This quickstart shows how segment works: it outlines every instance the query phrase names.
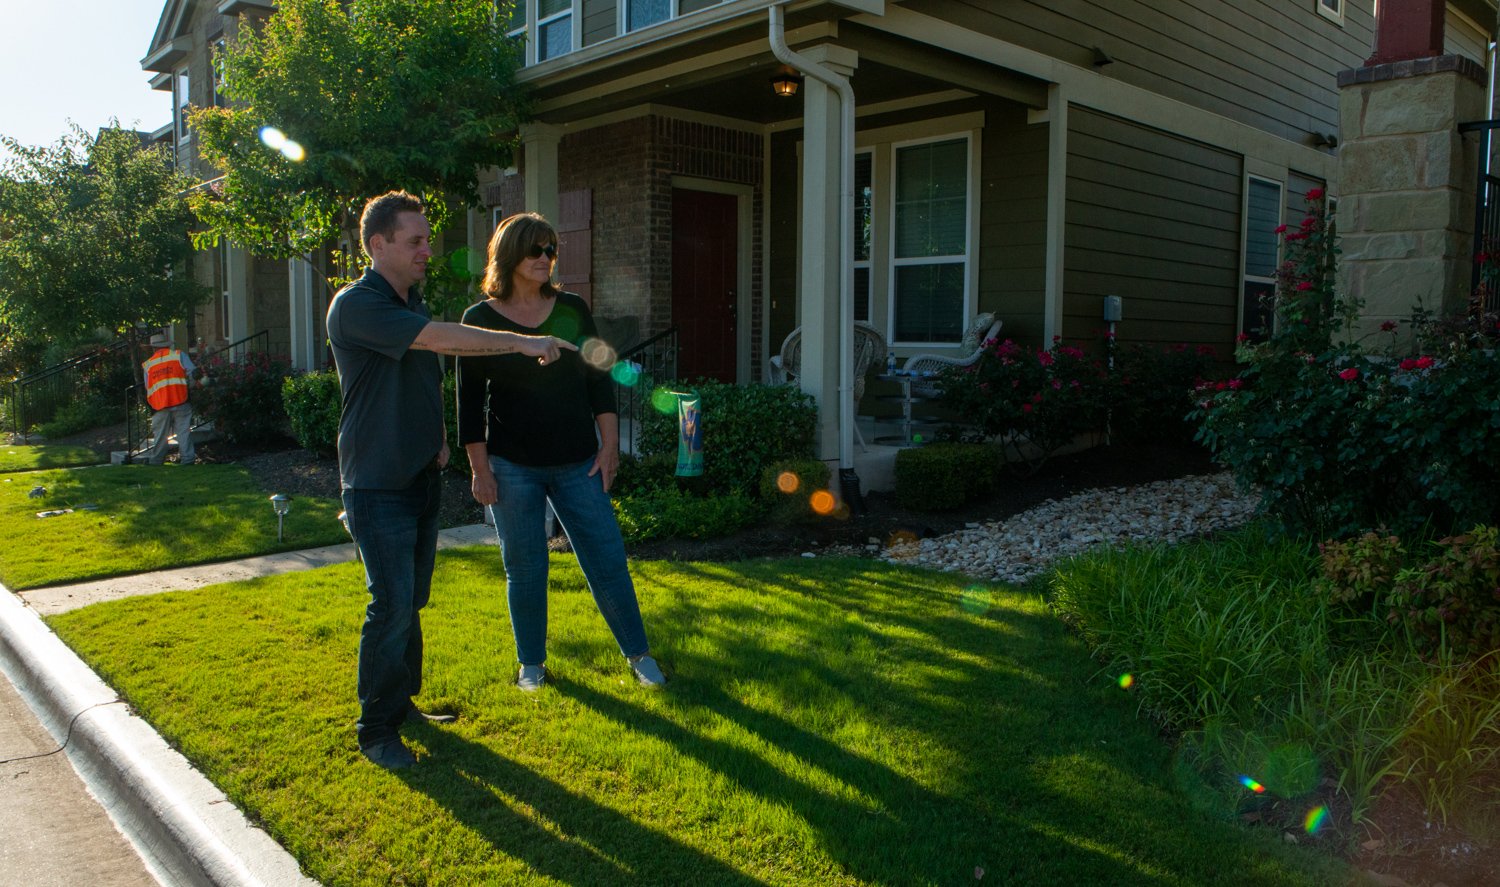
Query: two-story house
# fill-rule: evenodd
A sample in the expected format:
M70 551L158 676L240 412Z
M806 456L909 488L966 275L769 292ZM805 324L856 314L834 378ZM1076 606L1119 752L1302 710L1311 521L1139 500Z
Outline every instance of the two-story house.
M821 400L824 456L837 447L836 398L841 265L848 260L851 315L880 329L898 356L918 351L957 354L964 329L979 312L994 312L1017 341L1088 340L1100 333L1105 295L1122 297L1121 341L1206 344L1228 351L1272 283L1278 256L1277 225L1300 217L1308 188L1338 190L1339 74L1372 56L1376 0L612 0L518 0L506 25L526 45L523 78L538 98L515 167L483 172L484 210L470 214L467 238L480 246L500 217L536 208L557 222L564 238L558 274L603 316L634 318L642 334L679 329L682 373L745 382L765 379L767 361L794 327L804 332L804 386ZM217 39L232 39L235 13L265 14L270 0L169 0L145 65L179 104L213 101L207 57ZM294 349L324 295L282 265L277 273L230 247L212 265L226 268L225 306L210 311L228 336L255 323L286 328ZM1444 49L1492 69L1495 0L1453 0L1446 4ZM191 136L179 123L179 156L191 157ZM852 121L852 148L841 144Z

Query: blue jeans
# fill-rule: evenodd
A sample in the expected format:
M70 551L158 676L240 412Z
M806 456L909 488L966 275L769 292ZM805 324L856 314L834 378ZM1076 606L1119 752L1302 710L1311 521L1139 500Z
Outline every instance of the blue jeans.
M405 490L346 490L342 493L349 529L362 556L370 598L359 643L357 693L362 709L357 729L360 748L369 748L394 738L421 686L423 643L419 612L429 599L436 550L440 496L439 472L429 467Z
M507 582L507 596L519 662L524 665L542 665L546 658L548 551L544 525L546 504L549 499L578 559L595 601L623 654L630 657L645 654L649 649L637 598L628 568L620 529L600 475L587 476L594 459L568 465L528 468L491 455L490 462L497 483L497 503L491 507L502 552Z

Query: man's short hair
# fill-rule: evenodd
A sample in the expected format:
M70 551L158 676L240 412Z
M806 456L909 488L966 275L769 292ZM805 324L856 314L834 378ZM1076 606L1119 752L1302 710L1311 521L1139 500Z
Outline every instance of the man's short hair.
M392 191L371 199L365 205L360 222L360 238L366 254L372 257L370 244L373 237L378 234L388 241L394 240L400 214L406 212L425 213L425 206L420 198L405 191Z

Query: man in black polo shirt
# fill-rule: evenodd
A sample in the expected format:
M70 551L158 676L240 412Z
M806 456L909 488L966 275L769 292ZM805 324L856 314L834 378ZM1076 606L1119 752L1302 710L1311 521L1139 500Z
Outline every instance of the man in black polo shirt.
M399 770L416 762L397 732L404 721L452 721L452 716L424 715L411 701L421 688L422 640L419 612L429 597L436 548L440 487L437 475L450 458L443 417L441 360L433 354L478 355L522 352L546 366L558 358L560 348L576 350L576 346L550 336L525 336L433 321L415 285L424 278L431 253L430 230L420 199L403 192L391 192L368 201L361 219L361 240L372 263L361 279L341 289L331 302L326 322L342 389L342 408L338 439L342 495L350 531L363 558L370 598L359 644L357 693L362 707L357 729L361 753L382 767Z

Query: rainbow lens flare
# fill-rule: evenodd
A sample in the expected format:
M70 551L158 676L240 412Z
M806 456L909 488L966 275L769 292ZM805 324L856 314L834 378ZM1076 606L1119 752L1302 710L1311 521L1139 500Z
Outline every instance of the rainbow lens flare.
M1242 775L1238 779L1245 787L1256 793L1264 793L1265 787L1254 779L1248 776Z
M1133 685L1135 681L1133 675L1127 673L1122 675L1118 678L1117 682L1121 689L1130 689Z
M786 494L790 494L796 492L800 485L800 480L795 473L788 471L784 471L777 476L776 485L779 491Z
M820 515L829 515L834 511L836 504L836 500L832 493L826 490L820 490L813 493L810 498L810 505L814 512Z
M990 589L975 584L964 589L960 599L960 608L973 615L982 615L990 610L992 603L992 593Z
M306 158L306 151L300 144L286 136L284 132L273 126L264 126L259 131L259 138L268 147L279 152L287 159L293 162L300 162Z
M1325 805L1318 805L1310 810L1306 815L1304 822L1304 829L1309 834L1315 834L1325 823L1328 817L1328 811Z

